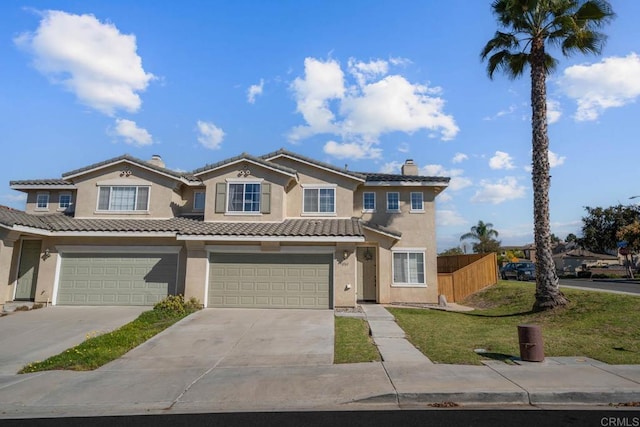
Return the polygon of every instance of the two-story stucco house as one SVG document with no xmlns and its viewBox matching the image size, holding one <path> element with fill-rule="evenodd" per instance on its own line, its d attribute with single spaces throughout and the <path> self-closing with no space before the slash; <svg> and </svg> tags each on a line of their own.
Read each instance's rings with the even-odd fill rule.
<svg viewBox="0 0 640 427">
<path fill-rule="evenodd" d="M 435 196 L 447 187 L 450 178 L 418 176 L 418 167 L 410 159 L 404 164 L 401 175 L 357 172 L 335 167 L 282 149 L 260 157 L 244 154 L 185 173 L 168 170 L 158 155 L 147 161 L 125 155 L 64 173 L 61 178 L 11 181 L 10 188 L 27 193 L 26 211 L 0 207 L 0 302 L 26 300 L 63 305 L 151 305 L 171 293 L 197 298 L 206 307 L 316 308 L 353 307 L 359 301 L 436 303 L 438 298 L 435 228 Z"/>
</svg>

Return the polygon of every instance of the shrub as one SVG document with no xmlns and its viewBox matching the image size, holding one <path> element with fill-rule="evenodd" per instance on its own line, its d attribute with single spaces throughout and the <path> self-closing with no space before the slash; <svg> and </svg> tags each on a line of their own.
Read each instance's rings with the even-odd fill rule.
<svg viewBox="0 0 640 427">
<path fill-rule="evenodd" d="M 577 272 L 577 277 L 580 278 L 591 278 L 592 274 L 592 272 L 590 271 L 581 271 Z"/>
<path fill-rule="evenodd" d="M 187 312 L 193 312 L 199 310 L 201 306 L 200 302 L 194 297 L 190 298 L 188 302 L 185 302 L 183 295 L 170 295 L 165 298 L 154 305 L 154 310 L 177 314 L 183 314 Z"/>
<path fill-rule="evenodd" d="M 41 303 L 34 303 L 31 308 L 32 310 L 39 309 L 45 306 Z"/>
</svg>

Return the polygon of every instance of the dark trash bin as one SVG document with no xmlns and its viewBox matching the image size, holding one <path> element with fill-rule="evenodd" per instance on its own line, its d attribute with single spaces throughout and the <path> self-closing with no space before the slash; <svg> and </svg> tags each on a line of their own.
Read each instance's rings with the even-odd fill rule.
<svg viewBox="0 0 640 427">
<path fill-rule="evenodd" d="M 540 326 L 534 325 L 518 325 L 518 332 L 520 351 L 520 357 L 522 361 L 541 362 L 544 360 L 544 349 L 541 330 Z"/>
</svg>

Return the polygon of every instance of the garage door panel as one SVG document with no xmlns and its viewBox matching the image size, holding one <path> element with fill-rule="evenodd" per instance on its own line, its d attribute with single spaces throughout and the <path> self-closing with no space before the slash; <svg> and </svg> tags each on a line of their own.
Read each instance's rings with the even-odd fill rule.
<svg viewBox="0 0 640 427">
<path fill-rule="evenodd" d="M 76 254 L 66 253 L 62 256 L 57 299 L 57 303 L 61 305 L 152 305 L 167 296 L 169 292 L 176 290 L 177 254 L 129 254 L 125 256 L 121 254 Z"/>
<path fill-rule="evenodd" d="M 332 255 L 313 255 L 291 254 L 286 255 L 270 254 L 254 254 L 250 257 L 230 254 L 211 254 L 210 267 L 208 307 L 297 308 L 330 308 L 331 295 Z"/>
</svg>

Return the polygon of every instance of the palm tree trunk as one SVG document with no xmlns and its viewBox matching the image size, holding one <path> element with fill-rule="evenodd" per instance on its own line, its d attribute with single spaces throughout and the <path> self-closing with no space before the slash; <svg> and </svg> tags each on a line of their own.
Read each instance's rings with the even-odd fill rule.
<svg viewBox="0 0 640 427">
<path fill-rule="evenodd" d="M 546 91 L 546 74 L 544 40 L 537 37 L 532 41 L 531 54 L 531 90 L 532 112 L 532 174 L 534 205 L 534 236 L 536 251 L 536 292 L 533 310 L 538 311 L 566 305 L 568 301 L 559 289 L 559 282 L 552 257 L 550 232 L 549 195 L 550 181 L 548 151 L 549 144 L 547 124 Z"/>
</svg>

